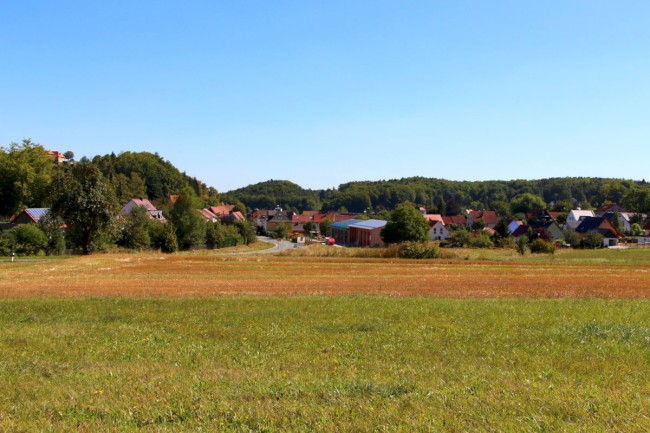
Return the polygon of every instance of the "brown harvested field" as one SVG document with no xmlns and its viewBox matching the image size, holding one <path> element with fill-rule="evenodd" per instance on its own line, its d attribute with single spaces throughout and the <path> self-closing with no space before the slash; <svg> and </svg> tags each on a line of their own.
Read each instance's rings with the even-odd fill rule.
<svg viewBox="0 0 650 433">
<path fill-rule="evenodd" d="M 235 257 L 143 254 L 100 255 L 85 257 L 0 264 L 0 297 L 112 297 L 204 297 L 228 295 L 311 295 L 364 294 L 398 296 L 469 297 L 564 297 L 645 298 L 650 296 L 650 269 L 646 264 L 553 262 L 436 260 L 424 261 L 308 257 L 240 256 Z"/>
</svg>

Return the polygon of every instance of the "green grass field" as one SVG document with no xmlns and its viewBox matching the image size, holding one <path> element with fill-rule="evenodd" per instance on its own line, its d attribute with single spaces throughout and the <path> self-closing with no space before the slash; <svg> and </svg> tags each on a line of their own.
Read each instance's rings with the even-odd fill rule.
<svg viewBox="0 0 650 433">
<path fill-rule="evenodd" d="M 301 431 L 344 432 L 386 431 L 495 432 L 645 432 L 650 430 L 650 300 L 467 300 L 340 296 L 332 297 L 244 297 L 164 300 L 100 299 L 0 299 L 0 432 L 71 431 Z"/>
</svg>

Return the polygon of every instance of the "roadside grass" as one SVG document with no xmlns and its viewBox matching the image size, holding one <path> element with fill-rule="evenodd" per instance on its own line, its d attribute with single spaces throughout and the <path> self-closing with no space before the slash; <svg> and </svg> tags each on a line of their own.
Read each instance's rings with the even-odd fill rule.
<svg viewBox="0 0 650 433">
<path fill-rule="evenodd" d="M 499 249 L 493 248 L 489 249 L 467 248 L 439 248 L 439 259 L 448 260 L 491 261 L 535 263 L 565 263 L 588 264 L 601 263 L 650 264 L 650 248 L 610 249 L 598 249 L 594 250 L 580 249 L 559 249 L 553 254 L 534 254 L 528 253 L 522 256 L 513 249 Z M 391 246 L 384 248 L 342 248 L 317 245 L 286 251 L 278 255 L 293 257 L 327 257 L 350 258 L 397 258 L 397 246 Z"/>
<path fill-rule="evenodd" d="M 113 431 L 241 431 L 402 432 L 425 431 L 456 432 L 490 431 L 509 432 L 647 432 L 650 426 L 650 300 L 563 299 L 559 300 L 395 298 L 378 296 L 232 297 L 201 299 L 0 299 L 0 432 L 63 431 L 96 432 Z"/>
</svg>

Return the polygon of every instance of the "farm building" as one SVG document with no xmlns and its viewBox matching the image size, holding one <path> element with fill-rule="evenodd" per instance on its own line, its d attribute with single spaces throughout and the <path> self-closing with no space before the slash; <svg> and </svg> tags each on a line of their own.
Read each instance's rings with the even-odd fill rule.
<svg viewBox="0 0 650 433">
<path fill-rule="evenodd" d="M 356 222 L 349 225 L 349 243 L 362 247 L 381 247 L 386 245 L 381 237 L 381 231 L 388 221 L 372 219 L 369 220 Z"/>
<path fill-rule="evenodd" d="M 331 224 L 329 228 L 330 231 L 329 236 L 334 238 L 336 244 L 341 245 L 346 245 L 350 243 L 349 226 L 362 221 L 357 219 L 349 219 L 351 220 L 342 221 Z"/>
<path fill-rule="evenodd" d="M 40 223 L 41 219 L 45 217 L 49 211 L 49 208 L 27 208 L 21 212 L 9 221 L 10 224 L 19 224 Z"/>
</svg>

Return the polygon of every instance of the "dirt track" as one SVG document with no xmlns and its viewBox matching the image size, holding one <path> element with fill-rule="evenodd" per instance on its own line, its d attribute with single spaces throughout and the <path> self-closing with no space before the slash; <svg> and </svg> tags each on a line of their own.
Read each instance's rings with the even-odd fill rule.
<svg viewBox="0 0 650 433">
<path fill-rule="evenodd" d="M 650 269 L 646 266 L 599 264 L 591 265 L 559 263 L 521 263 L 478 261 L 422 261 L 272 257 L 220 257 L 177 255 L 99 255 L 62 260 L 0 264 L 0 297 L 42 296 L 47 297 L 104 297 L 108 296 L 151 297 L 217 296 L 223 295 L 378 294 L 396 296 L 480 297 L 574 297 L 635 298 L 650 297 Z"/>
</svg>

